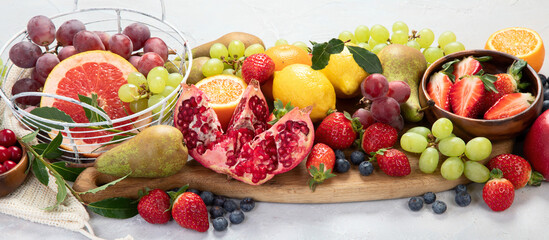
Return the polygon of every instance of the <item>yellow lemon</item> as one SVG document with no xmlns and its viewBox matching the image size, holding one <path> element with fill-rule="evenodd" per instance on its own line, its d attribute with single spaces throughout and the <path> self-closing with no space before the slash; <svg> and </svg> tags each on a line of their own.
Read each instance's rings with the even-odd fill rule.
<svg viewBox="0 0 549 240">
<path fill-rule="evenodd" d="M 338 98 L 351 98 L 360 95 L 360 84 L 369 74 L 365 71 L 356 63 L 346 46 L 341 53 L 335 54 L 331 54 L 328 65 L 323 69 L 321 71 L 331 82 Z"/>
<path fill-rule="evenodd" d="M 303 64 L 292 64 L 279 71 L 275 72 L 273 82 L 273 96 L 275 100 L 279 99 L 286 105 L 289 101 L 294 106 L 301 108 L 309 106 L 314 106 L 310 116 L 313 122 L 323 119 L 329 109 L 335 109 L 336 95 L 333 86 L 324 74 L 319 71 L 313 70 L 310 66 Z"/>
</svg>

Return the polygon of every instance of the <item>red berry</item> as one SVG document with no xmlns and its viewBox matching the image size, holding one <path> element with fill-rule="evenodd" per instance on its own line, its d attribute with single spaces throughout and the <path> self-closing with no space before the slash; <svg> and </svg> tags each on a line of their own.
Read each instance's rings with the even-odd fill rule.
<svg viewBox="0 0 549 240">
<path fill-rule="evenodd" d="M 18 164 L 10 160 L 7 161 L 6 160 L 3 164 L 3 165 L 6 170 L 7 171 L 11 170 L 13 168 Z"/>
<path fill-rule="evenodd" d="M 323 120 L 317 128 L 315 135 L 315 142 L 320 143 L 324 143 L 330 147 L 334 149 L 345 149 L 350 147 L 356 139 L 358 130 L 360 126 L 362 126 L 358 118 L 354 119 L 347 112 L 343 113 L 339 112 L 334 112 L 329 115 L 325 118 Z"/>
<path fill-rule="evenodd" d="M 16 143 L 17 140 L 14 132 L 9 129 L 4 129 L 0 131 L 0 145 L 3 146 L 7 147 L 12 146 Z"/>
<path fill-rule="evenodd" d="M 275 68 L 275 64 L 273 60 L 267 55 L 262 53 L 253 54 L 245 59 L 242 65 L 242 76 L 244 81 L 249 84 L 252 79 L 257 80 L 261 84 L 263 84 L 272 78 Z"/>
<path fill-rule="evenodd" d="M 172 215 L 175 221 L 182 227 L 195 230 L 199 232 L 205 232 L 209 229 L 208 212 L 206 206 L 204 202 L 200 197 L 200 196 L 192 192 L 185 192 L 177 197 L 173 204 L 172 211 Z"/>
<path fill-rule="evenodd" d="M 385 148 L 390 148 L 395 144 L 398 139 L 398 134 L 397 130 L 389 125 L 382 123 L 374 123 L 365 130 L 363 134 L 363 139 L 361 145 L 364 151 L 369 154 L 369 153 L 376 152 L 380 149 Z"/>
<path fill-rule="evenodd" d="M 0 163 L 2 163 L 10 159 L 11 157 L 11 155 L 8 149 L 9 148 L 3 147 L 5 146 L 0 146 Z"/>
<path fill-rule="evenodd" d="M 154 189 L 140 199 L 137 209 L 140 216 L 148 222 L 154 224 L 160 224 L 167 223 L 171 218 L 171 214 L 169 210 L 170 206 L 170 198 L 167 193 L 160 189 Z"/>
<path fill-rule="evenodd" d="M 0 174 L 2 174 L 6 172 L 7 172 L 7 171 L 4 166 L 0 164 Z"/>
<path fill-rule="evenodd" d="M 503 174 L 503 177 L 510 181 L 513 185 L 515 189 L 519 189 L 523 187 L 529 183 L 533 185 L 538 185 L 543 177 L 537 177 L 536 173 L 532 176 L 533 172 L 531 167 L 527 160 L 519 156 L 511 154 L 500 154 L 489 161 L 487 165 L 490 170 L 492 170 L 496 168 L 501 170 Z"/>
<path fill-rule="evenodd" d="M 483 188 L 483 199 L 486 204 L 494 211 L 503 211 L 510 207 L 514 200 L 514 187 L 511 182 L 504 178 L 497 178 L 491 180 L 487 182 Z"/>
<path fill-rule="evenodd" d="M 379 166 L 381 170 L 385 173 L 390 176 L 405 176 L 411 174 L 411 167 L 408 159 L 406 155 L 402 152 L 396 149 L 389 149 L 380 153 L 376 154 L 376 158 Z"/>
<path fill-rule="evenodd" d="M 10 160 L 17 162 L 22 158 L 22 151 L 19 147 L 15 146 L 11 146 L 8 149 L 9 154 L 10 152 Z"/>
</svg>

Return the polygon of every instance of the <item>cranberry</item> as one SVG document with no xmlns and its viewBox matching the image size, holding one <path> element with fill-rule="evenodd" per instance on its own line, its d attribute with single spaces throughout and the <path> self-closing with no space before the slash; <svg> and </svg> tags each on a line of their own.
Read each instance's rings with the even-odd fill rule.
<svg viewBox="0 0 549 240">
<path fill-rule="evenodd" d="M 0 131 L 0 145 L 7 147 L 12 146 L 16 143 L 17 140 L 15 135 L 14 132 L 8 129 L 4 129 Z"/>
<path fill-rule="evenodd" d="M 17 146 L 10 146 L 8 149 L 9 154 L 10 152 L 10 160 L 14 161 L 15 162 L 19 162 L 22 156 L 22 149 Z"/>
<path fill-rule="evenodd" d="M 2 174 L 6 172 L 8 171 L 4 168 L 4 166 L 0 164 L 0 174 Z"/>
<path fill-rule="evenodd" d="M 8 171 L 15 167 L 18 164 L 10 160 L 7 161 L 5 161 L 3 165 L 6 171 Z"/>
<path fill-rule="evenodd" d="M 3 147 L 5 146 L 0 146 L 0 163 L 2 163 L 8 160 L 10 160 L 11 155 L 8 149 L 9 148 Z"/>
</svg>

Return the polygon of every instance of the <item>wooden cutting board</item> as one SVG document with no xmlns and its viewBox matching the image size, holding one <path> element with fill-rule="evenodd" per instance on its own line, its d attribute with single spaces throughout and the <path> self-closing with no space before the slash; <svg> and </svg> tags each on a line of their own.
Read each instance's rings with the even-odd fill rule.
<svg viewBox="0 0 549 240">
<path fill-rule="evenodd" d="M 147 187 L 152 189 L 157 188 L 166 190 L 180 187 L 188 183 L 191 188 L 210 191 L 215 194 L 236 198 L 251 197 L 259 201 L 287 203 L 323 203 L 350 202 L 388 199 L 417 196 L 429 191 L 438 192 L 450 189 L 459 184 L 470 182 L 464 177 L 451 181 L 443 179 L 438 171 L 432 174 L 424 174 L 418 168 L 418 162 L 419 154 L 407 153 L 411 165 L 412 171 L 410 175 L 403 177 L 391 177 L 384 174 L 374 163 L 375 171 L 371 176 L 360 176 L 357 166 L 352 166 L 349 172 L 340 174 L 318 186 L 314 193 L 309 189 L 307 182 L 310 177 L 305 168 L 305 160 L 294 169 L 286 173 L 278 175 L 263 185 L 253 186 L 234 180 L 228 180 L 226 175 L 216 173 L 204 167 L 195 161 L 191 161 L 178 173 L 169 177 L 152 179 L 140 178 L 128 178 L 95 194 L 88 194 L 82 195 L 82 199 L 88 203 L 114 197 L 120 197 L 137 198 L 139 190 Z M 72 187 L 77 191 L 83 192 L 98 187 L 117 178 L 100 173 L 95 168 L 91 167 L 82 172 Z M 490 158 L 499 154 L 512 152 L 514 140 L 506 140 L 493 143 L 493 150 Z"/>
</svg>

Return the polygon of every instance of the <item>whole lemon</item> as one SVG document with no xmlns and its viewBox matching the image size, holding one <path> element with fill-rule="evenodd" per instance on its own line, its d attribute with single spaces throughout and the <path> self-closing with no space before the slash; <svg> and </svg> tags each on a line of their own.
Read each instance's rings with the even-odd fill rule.
<svg viewBox="0 0 549 240">
<path fill-rule="evenodd" d="M 369 74 L 360 67 L 353 58 L 353 57 L 346 46 L 341 53 L 335 54 L 331 54 L 328 65 L 323 69 L 321 71 L 331 82 L 338 98 L 351 98 L 359 95 L 360 93 L 359 87 L 361 83 Z"/>
<path fill-rule="evenodd" d="M 313 109 L 310 115 L 310 117 L 313 122 L 321 120 L 326 116 L 329 109 L 335 109 L 336 97 L 334 88 L 330 82 L 322 72 L 314 70 L 309 66 L 304 64 L 291 64 L 280 71 L 274 72 L 273 87 L 273 96 L 275 100 L 279 99 L 286 105 L 289 101 L 294 106 L 301 108 L 304 108 L 308 106 L 313 106 Z"/>
</svg>

